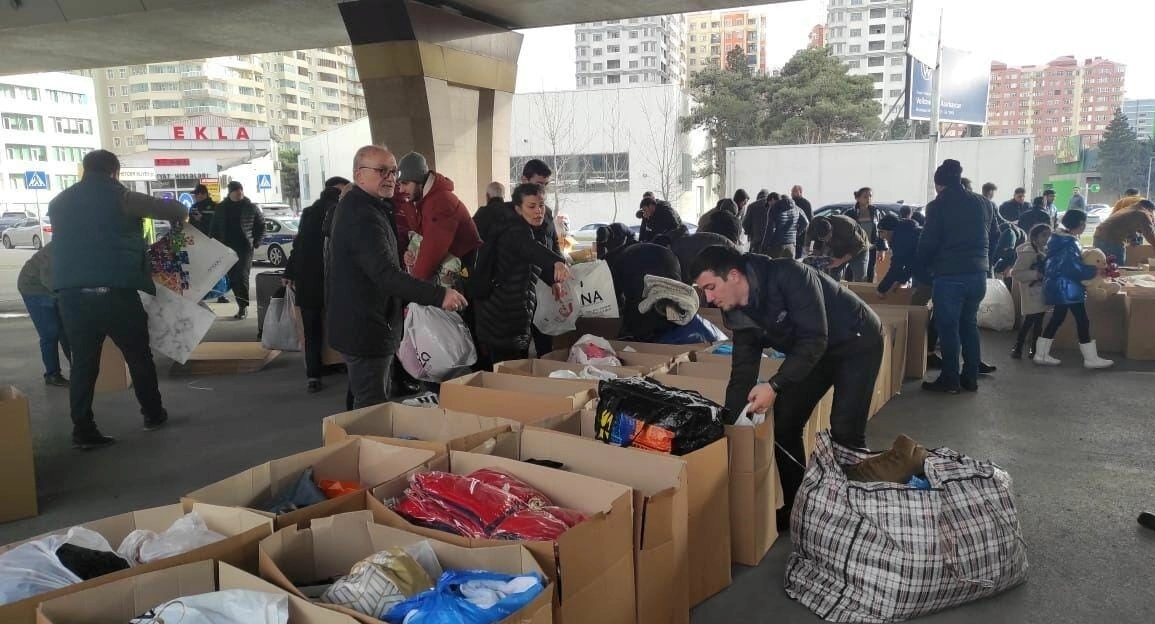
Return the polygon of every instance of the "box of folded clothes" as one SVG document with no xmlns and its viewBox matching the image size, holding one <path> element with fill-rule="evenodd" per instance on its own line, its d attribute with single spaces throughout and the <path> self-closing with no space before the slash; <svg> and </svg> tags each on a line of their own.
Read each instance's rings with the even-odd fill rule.
<svg viewBox="0 0 1155 624">
<path fill-rule="evenodd" d="M 346 441 L 267 462 L 190 493 L 181 499 L 187 507 L 199 502 L 245 508 L 275 519 L 276 529 L 336 513 L 362 510 L 364 505 L 363 491 L 398 478 L 402 480 L 412 471 L 444 468 L 447 459 L 445 455 L 436 451 L 401 447 L 361 438 L 354 438 Z"/>
<path fill-rule="evenodd" d="M 407 621 L 406 618 L 437 610 L 440 622 L 502 622 L 510 624 L 549 624 L 552 620 L 551 586 L 531 552 L 517 543 L 473 548 L 451 544 L 374 522 L 372 513 L 365 511 L 314 519 L 307 528 L 286 527 L 260 543 L 260 575 L 300 599 L 307 599 L 368 624 Z M 482 604 L 487 597 L 498 600 L 492 608 Z M 486 619 L 466 617 L 471 612 Z"/>
<path fill-rule="evenodd" d="M 442 383 L 440 387 L 440 406 L 445 409 L 487 416 L 511 419 L 526 424 L 535 424 L 543 419 L 571 412 L 581 408 L 596 397 L 596 382 L 580 380 L 566 380 L 542 378 L 531 378 L 521 375 L 482 372 L 468 375 Z"/>
<path fill-rule="evenodd" d="M 652 368 L 648 366 L 620 366 L 590 366 L 574 363 L 540 359 L 502 361 L 494 366 L 494 372 L 499 373 L 536 377 L 548 377 L 564 379 L 593 379 L 640 376 L 652 373 Z"/>
<path fill-rule="evenodd" d="M 32 624 L 38 603 L 143 573 L 208 559 L 218 560 L 256 571 L 256 544 L 272 532 L 272 522 L 267 517 L 240 509 L 201 504 L 192 505 L 187 514 L 179 503 L 105 518 L 0 547 L 0 622 L 7 624 Z"/>
<path fill-rule="evenodd" d="M 409 483 L 393 482 L 374 489 L 367 503 L 378 522 L 461 546 L 475 547 L 517 542 L 530 550 L 554 587 L 554 619 L 565 624 L 631 624 L 636 622 L 633 555 L 633 493 L 629 487 L 565 471 L 499 457 L 451 451 L 449 472 L 426 472 L 413 475 Z"/>
<path fill-rule="evenodd" d="M 450 450 L 472 451 L 492 440 L 524 426 L 517 421 L 437 408 L 411 407 L 396 403 L 386 403 L 328 416 L 322 422 L 323 441 L 327 445 L 337 444 L 353 437 L 365 437 L 392 445 L 426 449 L 446 453 Z"/>
<path fill-rule="evenodd" d="M 179 624 L 183 622 L 235 622 L 249 624 L 356 624 L 351 617 L 312 604 L 250 574 L 224 563 L 203 561 L 141 574 L 45 601 L 37 609 L 37 624 Z"/>
</svg>

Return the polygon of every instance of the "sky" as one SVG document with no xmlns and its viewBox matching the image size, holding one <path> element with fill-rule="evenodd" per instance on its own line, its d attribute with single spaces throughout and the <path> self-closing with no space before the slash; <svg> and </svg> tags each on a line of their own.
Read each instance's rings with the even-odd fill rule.
<svg viewBox="0 0 1155 624">
<path fill-rule="evenodd" d="M 1059 0 L 969 0 L 965 3 L 955 0 L 946 3 L 944 45 L 974 52 L 1011 65 L 1043 64 L 1060 56 L 1073 55 L 1081 60 L 1099 56 L 1127 65 L 1125 98 L 1155 98 L 1155 52 L 1146 44 L 1144 26 L 1155 22 L 1155 3 L 1144 0 L 1099 0 L 1091 1 Z M 523 30 L 525 37 L 519 65 L 517 90 L 521 92 L 563 90 L 575 88 L 573 26 Z M 769 30 L 767 60 L 772 68 L 780 67 L 799 49 L 807 44 L 809 32 L 814 25 L 825 22 L 827 0 L 798 0 L 793 2 L 756 6 L 768 15 Z"/>
</svg>

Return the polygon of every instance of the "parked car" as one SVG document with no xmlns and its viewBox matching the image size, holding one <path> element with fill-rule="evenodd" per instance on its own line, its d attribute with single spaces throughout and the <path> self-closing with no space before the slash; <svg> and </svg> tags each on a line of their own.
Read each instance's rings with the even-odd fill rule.
<svg viewBox="0 0 1155 624">
<path fill-rule="evenodd" d="M 0 214 L 0 233 L 7 229 L 34 216 L 22 211 L 7 211 Z"/>
<path fill-rule="evenodd" d="M 1086 206 L 1087 222 L 1087 229 L 1092 230 L 1096 227 L 1111 214 L 1112 207 L 1105 204 L 1090 204 Z"/>
<path fill-rule="evenodd" d="M 264 218 L 266 232 L 261 244 L 254 252 L 253 262 L 265 262 L 277 267 L 283 267 L 292 251 L 292 247 L 298 230 L 299 218 L 284 216 L 271 216 L 266 214 Z"/>
<path fill-rule="evenodd" d="M 813 216 L 817 217 L 822 216 L 830 216 L 834 214 L 844 214 L 856 205 L 853 203 L 838 203 L 824 206 L 814 211 Z M 896 203 L 875 203 L 874 206 L 888 214 L 893 214 L 897 217 L 899 212 L 903 206 L 908 206 L 916 213 L 923 213 L 924 207 L 920 205 Z"/>
<path fill-rule="evenodd" d="M 590 223 L 571 233 L 571 236 L 579 243 L 592 243 L 596 242 L 596 235 L 598 228 L 608 225 L 607 223 Z M 684 222 L 689 235 L 697 232 L 697 225 L 689 222 Z M 640 233 L 640 225 L 636 224 L 628 226 L 636 238 Z"/>
<path fill-rule="evenodd" d="M 42 221 L 35 218 L 27 218 L 4 230 L 1 241 L 5 248 L 10 249 L 19 246 L 30 246 L 38 250 L 51 240 L 52 232 L 52 226 L 46 216 Z"/>
</svg>

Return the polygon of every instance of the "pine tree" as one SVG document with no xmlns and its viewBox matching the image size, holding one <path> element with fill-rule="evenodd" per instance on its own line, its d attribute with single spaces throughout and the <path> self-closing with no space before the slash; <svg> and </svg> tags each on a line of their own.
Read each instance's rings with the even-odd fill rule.
<svg viewBox="0 0 1155 624">
<path fill-rule="evenodd" d="M 1116 109 L 1114 117 L 1107 127 L 1099 144 L 1099 171 L 1104 190 L 1112 191 L 1120 195 L 1128 188 L 1145 188 L 1149 155 L 1151 154 L 1150 144 L 1139 141 L 1136 133 L 1121 109 Z"/>
</svg>

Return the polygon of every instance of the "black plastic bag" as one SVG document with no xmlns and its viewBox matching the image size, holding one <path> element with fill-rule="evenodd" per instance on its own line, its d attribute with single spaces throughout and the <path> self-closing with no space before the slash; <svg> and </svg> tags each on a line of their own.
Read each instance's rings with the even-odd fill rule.
<svg viewBox="0 0 1155 624">
<path fill-rule="evenodd" d="M 617 446 L 640 448 L 680 456 L 700 449 L 722 438 L 724 434 L 723 421 L 729 418 L 725 409 L 695 392 L 668 387 L 650 378 L 624 378 L 601 381 L 599 385 L 599 398 L 595 422 L 596 439 Z"/>
</svg>

